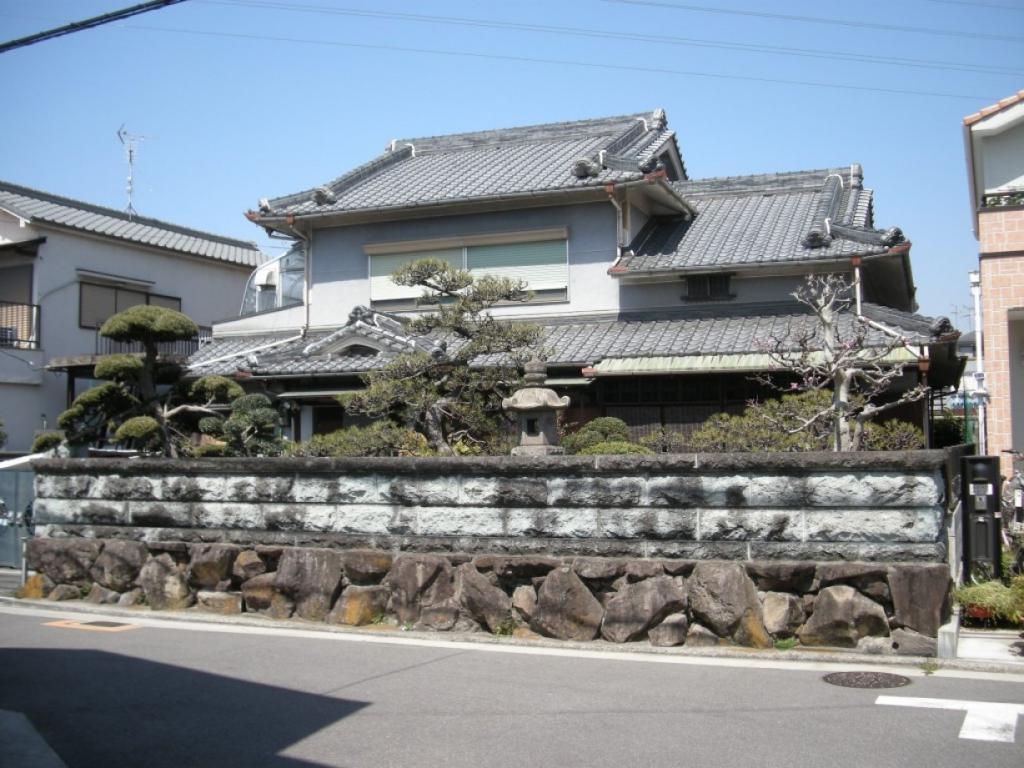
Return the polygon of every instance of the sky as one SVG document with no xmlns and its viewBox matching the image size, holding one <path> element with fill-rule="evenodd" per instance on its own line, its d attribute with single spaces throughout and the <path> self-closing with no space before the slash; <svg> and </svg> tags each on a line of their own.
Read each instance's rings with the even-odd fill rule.
<svg viewBox="0 0 1024 768">
<path fill-rule="evenodd" d="M 139 214 L 255 242 L 274 256 L 284 251 L 242 216 L 259 200 L 315 187 L 378 155 L 390 140 L 666 109 L 691 179 L 863 164 L 866 186 L 875 189 L 875 226 L 900 226 L 913 244 L 911 255 L 921 313 L 948 316 L 963 331 L 972 327 L 968 273 L 977 267 L 977 243 L 972 232 L 961 119 L 1024 88 L 1024 0 L 862 0 L 843 2 L 791 0 L 523 0 L 500 2 L 368 0 L 189 0 L 170 7 L 0 54 L 5 119 L 0 122 L 0 179 L 118 209 L 127 207 L 125 149 L 116 134 L 122 126 L 137 139 L 133 205 Z M 0 40 L 8 40 L 132 5 L 140 0 L 0 0 Z"/>
</svg>

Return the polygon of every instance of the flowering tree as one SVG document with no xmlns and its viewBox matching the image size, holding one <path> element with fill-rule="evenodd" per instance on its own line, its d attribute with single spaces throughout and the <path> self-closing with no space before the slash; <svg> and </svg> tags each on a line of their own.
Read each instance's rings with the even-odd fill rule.
<svg viewBox="0 0 1024 768">
<path fill-rule="evenodd" d="M 832 397 L 789 429 L 792 433 L 816 428 L 820 423 L 832 423 L 832 449 L 838 451 L 860 450 L 864 447 L 865 423 L 889 409 L 924 398 L 929 388 L 922 382 L 884 403 L 873 402 L 875 398 L 891 388 L 904 374 L 904 364 L 893 360 L 893 353 L 900 348 L 909 348 L 907 340 L 895 334 L 868 339 L 870 327 L 863 318 L 855 317 L 851 323 L 840 322 L 842 317 L 850 309 L 852 286 L 840 275 L 809 275 L 793 296 L 813 312 L 817 320 L 813 328 L 801 334 L 771 338 L 766 350 L 775 365 L 794 374 L 796 378 L 786 389 L 796 392 L 830 390 Z M 757 379 L 777 389 L 779 384 L 766 374 Z"/>
</svg>

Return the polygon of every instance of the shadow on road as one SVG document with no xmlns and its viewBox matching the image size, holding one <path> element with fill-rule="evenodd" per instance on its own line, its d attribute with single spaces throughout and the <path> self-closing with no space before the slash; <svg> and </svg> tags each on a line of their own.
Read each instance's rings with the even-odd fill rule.
<svg viewBox="0 0 1024 768">
<path fill-rule="evenodd" d="M 151 768 L 194 766 L 265 766 L 271 768 L 298 768 L 317 764 L 281 756 L 280 751 L 368 705 L 364 702 L 303 693 L 99 651 L 22 649 L 0 649 L 0 709 L 23 712 L 70 768 L 91 768 L 95 766 L 145 766 Z"/>
</svg>

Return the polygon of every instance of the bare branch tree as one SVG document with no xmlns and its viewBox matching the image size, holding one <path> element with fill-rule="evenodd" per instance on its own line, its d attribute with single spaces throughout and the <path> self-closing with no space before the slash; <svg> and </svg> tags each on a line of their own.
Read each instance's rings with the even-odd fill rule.
<svg viewBox="0 0 1024 768">
<path fill-rule="evenodd" d="M 776 389 L 792 391 L 832 390 L 831 404 L 807 421 L 806 428 L 819 421 L 832 420 L 834 429 L 833 449 L 838 451 L 859 450 L 862 446 L 865 422 L 885 411 L 922 398 L 927 394 L 927 386 L 921 383 L 901 393 L 899 397 L 882 404 L 872 400 L 891 388 L 904 374 L 904 364 L 892 358 L 896 349 L 909 348 L 908 340 L 897 335 L 886 338 L 876 334 L 869 338 L 869 325 L 860 317 L 853 318 L 853 323 L 841 322 L 842 316 L 849 315 L 852 287 L 842 276 L 834 275 L 809 275 L 793 296 L 812 311 L 817 321 L 812 329 L 773 338 L 766 344 L 766 350 L 774 366 L 794 374 L 795 378 L 788 387 L 782 387 L 768 374 L 758 375 L 757 380 Z"/>
</svg>

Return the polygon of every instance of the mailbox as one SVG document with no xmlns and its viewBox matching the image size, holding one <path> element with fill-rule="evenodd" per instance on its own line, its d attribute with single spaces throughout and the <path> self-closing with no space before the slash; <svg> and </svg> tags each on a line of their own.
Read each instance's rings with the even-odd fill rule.
<svg viewBox="0 0 1024 768">
<path fill-rule="evenodd" d="M 994 456 L 963 457 L 961 466 L 964 579 L 1000 579 L 1002 575 L 1001 557 L 1002 531 L 1002 517 L 1000 505 L 1001 480 L 999 458 Z"/>
</svg>

